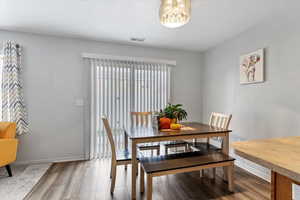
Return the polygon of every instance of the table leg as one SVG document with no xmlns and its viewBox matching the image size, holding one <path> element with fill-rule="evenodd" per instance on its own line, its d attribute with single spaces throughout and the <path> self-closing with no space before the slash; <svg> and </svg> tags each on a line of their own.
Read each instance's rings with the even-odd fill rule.
<svg viewBox="0 0 300 200">
<path fill-rule="evenodd" d="M 222 152 L 227 155 L 229 155 L 229 135 L 227 132 L 226 134 L 223 138 L 222 148 Z M 224 180 L 226 180 L 227 182 L 229 174 L 229 170 L 227 170 L 227 167 L 223 167 Z"/>
<path fill-rule="evenodd" d="M 292 200 L 292 185 L 293 181 L 287 177 L 284 176 L 272 171 L 271 188 L 271 200 Z"/>
<path fill-rule="evenodd" d="M 138 165 L 137 158 L 136 154 L 137 156 L 137 146 L 135 141 L 133 139 L 132 144 L 132 171 L 131 176 L 132 174 L 132 184 L 131 199 L 134 200 L 136 199 L 136 183 L 137 171 Z"/>
<path fill-rule="evenodd" d="M 147 200 L 152 200 L 152 192 L 153 188 L 152 190 L 153 184 L 153 178 L 151 174 L 147 174 Z"/>
<path fill-rule="evenodd" d="M 231 165 L 227 167 L 228 175 L 228 189 L 230 192 L 234 192 L 234 163 L 231 164 Z"/>
<path fill-rule="evenodd" d="M 144 173 L 145 175 L 144 170 L 141 164 L 140 166 L 140 192 L 143 193 L 144 193 L 145 188 L 144 179 Z"/>
</svg>

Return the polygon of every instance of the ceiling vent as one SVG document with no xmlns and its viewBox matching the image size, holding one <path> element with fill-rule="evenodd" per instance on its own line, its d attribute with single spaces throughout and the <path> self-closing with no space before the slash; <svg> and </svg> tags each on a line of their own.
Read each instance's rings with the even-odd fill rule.
<svg viewBox="0 0 300 200">
<path fill-rule="evenodd" d="M 145 40 L 145 38 L 139 38 L 134 37 L 130 38 L 131 41 L 136 42 L 144 42 Z"/>
</svg>

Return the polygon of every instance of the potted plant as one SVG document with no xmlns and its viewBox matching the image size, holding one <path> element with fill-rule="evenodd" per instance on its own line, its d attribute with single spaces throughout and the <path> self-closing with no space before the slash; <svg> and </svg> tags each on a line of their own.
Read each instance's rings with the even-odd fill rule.
<svg viewBox="0 0 300 200">
<path fill-rule="evenodd" d="M 169 103 L 165 109 L 161 111 L 159 115 L 160 121 L 160 128 L 164 129 L 169 128 L 171 124 L 177 124 L 178 121 L 182 121 L 183 119 L 187 119 L 187 112 L 181 107 L 184 105 L 180 104 L 171 104 Z"/>
</svg>

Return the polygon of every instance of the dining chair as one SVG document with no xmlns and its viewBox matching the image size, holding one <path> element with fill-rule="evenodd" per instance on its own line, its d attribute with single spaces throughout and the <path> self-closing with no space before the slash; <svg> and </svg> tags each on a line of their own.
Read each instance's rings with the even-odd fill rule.
<svg viewBox="0 0 300 200">
<path fill-rule="evenodd" d="M 150 127 L 148 126 L 152 124 L 151 123 L 152 112 L 131 112 L 131 125 L 133 126 Z M 143 144 L 139 144 L 138 146 L 139 150 L 143 151 L 150 150 L 151 150 L 151 155 L 153 155 L 153 150 L 156 150 L 157 155 L 160 155 L 160 143 L 145 143 Z"/>
<path fill-rule="evenodd" d="M 213 112 L 212 112 L 210 117 L 209 124 L 210 126 L 219 128 L 228 129 L 232 118 L 232 116 L 230 113 L 229 115 L 221 113 Z M 209 150 L 209 148 L 214 147 L 214 144 L 212 147 L 210 144 L 210 138 L 207 138 L 204 146 L 205 146 L 206 149 Z M 219 137 L 216 138 L 211 138 L 214 140 L 216 140 L 220 142 L 221 144 L 221 148 L 217 148 L 220 149 L 223 147 L 223 138 Z M 195 146 L 200 145 L 199 147 L 201 147 L 201 142 L 197 143 L 196 142 Z"/>
<path fill-rule="evenodd" d="M 126 165 L 131 164 L 131 155 L 129 151 L 127 150 L 120 151 L 116 152 L 115 144 L 113 136 L 112 131 L 107 118 L 106 117 L 102 117 L 102 119 L 105 129 L 107 135 L 111 148 L 112 157 L 111 158 L 111 169 L 110 174 L 111 182 L 111 186 L 110 190 L 111 194 L 113 194 L 115 186 L 117 171 L 117 166 L 122 165 Z"/>
<path fill-rule="evenodd" d="M 206 138 L 206 141 L 199 142 L 196 140 L 193 141 L 195 142 L 188 144 L 192 147 L 190 148 L 201 151 L 210 152 L 221 151 L 223 147 L 223 138 L 221 137 L 218 137 L 214 138 Z M 209 124 L 210 126 L 219 128 L 228 129 L 232 118 L 232 114 L 227 115 L 222 113 L 212 112 L 210 117 Z M 209 141 L 213 140 L 220 145 L 220 147 L 216 146 Z M 213 178 L 215 178 L 216 174 L 216 168 L 213 168 Z M 203 174 L 203 170 L 199 173 L 202 175 Z"/>
</svg>

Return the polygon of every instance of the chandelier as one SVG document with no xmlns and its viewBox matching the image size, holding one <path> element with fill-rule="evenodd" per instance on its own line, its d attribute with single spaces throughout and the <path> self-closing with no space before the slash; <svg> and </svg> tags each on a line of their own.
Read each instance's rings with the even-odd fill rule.
<svg viewBox="0 0 300 200">
<path fill-rule="evenodd" d="M 176 28 L 184 25 L 189 22 L 189 21 L 191 17 L 191 0 L 161 0 L 160 15 L 160 20 L 161 24 L 169 28 Z"/>
</svg>

